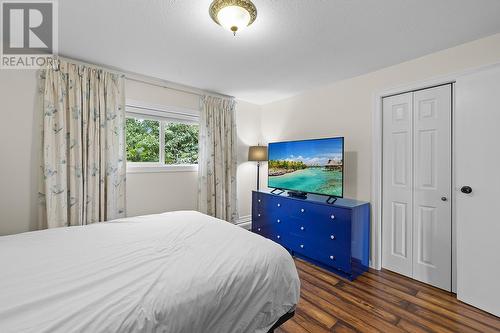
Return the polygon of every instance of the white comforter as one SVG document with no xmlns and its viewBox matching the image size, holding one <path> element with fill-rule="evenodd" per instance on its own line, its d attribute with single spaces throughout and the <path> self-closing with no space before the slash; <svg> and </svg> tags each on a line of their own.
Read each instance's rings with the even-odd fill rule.
<svg viewBox="0 0 500 333">
<path fill-rule="evenodd" d="M 188 333 L 203 332 L 266 332 L 278 318 L 293 309 L 299 298 L 299 279 L 291 256 L 279 245 L 226 222 L 192 211 L 183 211 L 118 220 L 81 227 L 61 228 L 0 237 L 0 332 L 184 332 Z"/>
</svg>

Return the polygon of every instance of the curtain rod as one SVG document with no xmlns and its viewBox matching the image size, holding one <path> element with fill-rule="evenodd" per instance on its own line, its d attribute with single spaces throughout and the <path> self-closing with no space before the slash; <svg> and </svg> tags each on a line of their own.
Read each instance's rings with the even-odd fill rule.
<svg viewBox="0 0 500 333">
<path fill-rule="evenodd" d="M 72 62 L 78 63 L 84 65 L 96 67 L 116 74 L 123 75 L 128 80 L 146 84 L 158 87 L 202 97 L 206 95 L 227 98 L 234 98 L 234 96 L 208 91 L 172 82 L 166 80 L 145 75 L 124 70 L 120 68 L 112 66 L 91 63 L 86 61 L 74 58 L 59 55 L 55 57 Z"/>
</svg>

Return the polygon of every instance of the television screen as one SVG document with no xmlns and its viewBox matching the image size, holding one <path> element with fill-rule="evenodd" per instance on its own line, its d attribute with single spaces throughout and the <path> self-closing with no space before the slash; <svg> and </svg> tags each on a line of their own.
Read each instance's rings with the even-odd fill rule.
<svg viewBox="0 0 500 333">
<path fill-rule="evenodd" d="M 270 143 L 268 149 L 269 158 L 268 169 L 268 187 L 296 191 L 339 197 L 343 197 L 343 175 L 344 153 L 344 137 L 296 141 Z"/>
</svg>

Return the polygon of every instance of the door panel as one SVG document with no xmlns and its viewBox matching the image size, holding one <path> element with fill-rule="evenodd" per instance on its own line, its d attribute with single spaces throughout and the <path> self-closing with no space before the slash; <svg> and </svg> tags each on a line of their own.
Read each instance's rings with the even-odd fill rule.
<svg viewBox="0 0 500 333">
<path fill-rule="evenodd" d="M 457 97 L 456 101 L 455 136 L 455 166 L 456 192 L 455 211 L 457 230 L 457 298 L 500 317 L 500 283 L 498 282 L 500 274 L 499 256 L 500 250 L 500 219 L 496 211 L 500 196 L 500 178 L 499 174 L 500 156 L 500 133 L 499 129 L 500 119 L 500 68 L 496 67 L 457 79 L 456 85 Z M 462 193 L 460 188 L 466 185 L 472 187 L 472 194 Z"/>
<path fill-rule="evenodd" d="M 446 290 L 451 291 L 451 197 L 451 116 L 452 102 L 451 85 L 447 85 L 418 91 L 414 93 L 414 167 L 413 250 L 414 254 L 413 269 L 413 278 Z"/>
<path fill-rule="evenodd" d="M 407 276 L 412 277 L 412 225 L 411 221 L 412 181 L 412 93 L 383 98 L 383 212 L 382 232 L 383 246 L 382 266 L 386 268 Z"/>
</svg>

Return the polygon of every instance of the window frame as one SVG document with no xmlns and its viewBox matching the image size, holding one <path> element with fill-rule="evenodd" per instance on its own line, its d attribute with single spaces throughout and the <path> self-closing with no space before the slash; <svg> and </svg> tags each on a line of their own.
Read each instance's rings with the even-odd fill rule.
<svg viewBox="0 0 500 333">
<path fill-rule="evenodd" d="M 171 122 L 200 125 L 200 110 L 196 110 L 185 108 L 169 106 L 165 106 L 147 103 L 140 101 L 127 99 L 125 105 L 125 118 L 132 117 L 159 121 L 159 162 L 126 162 L 127 168 L 127 173 L 147 173 L 170 172 L 198 172 L 198 164 L 179 164 L 173 165 L 169 164 L 165 164 L 165 122 Z"/>
</svg>

